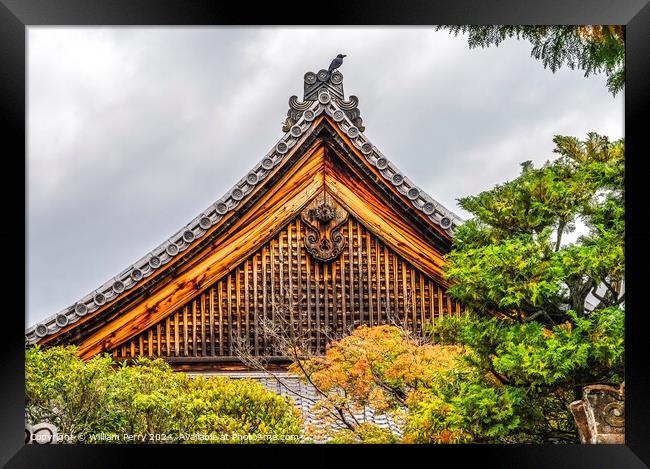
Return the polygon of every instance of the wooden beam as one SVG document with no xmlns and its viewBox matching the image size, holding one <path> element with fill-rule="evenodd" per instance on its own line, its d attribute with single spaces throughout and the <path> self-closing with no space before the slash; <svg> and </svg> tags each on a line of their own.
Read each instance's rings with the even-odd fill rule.
<svg viewBox="0 0 650 469">
<path fill-rule="evenodd" d="M 259 350 L 258 322 L 258 286 L 257 282 L 258 278 L 258 273 L 257 264 L 259 255 L 256 255 L 253 259 L 253 266 L 252 264 L 253 272 L 253 300 L 254 330 L 254 344 L 253 351 L 254 355 L 258 356 L 260 355 Z"/>
<path fill-rule="evenodd" d="M 315 287 L 315 307 L 316 341 L 316 349 L 318 354 L 322 353 L 321 348 L 321 338 L 320 315 L 320 288 L 319 290 L 320 281 L 319 268 L 320 264 L 317 262 L 314 263 Z"/>
<path fill-rule="evenodd" d="M 209 304 L 210 326 L 210 356 L 216 356 L 215 347 L 215 338 L 214 334 L 215 328 L 215 313 L 214 290 L 214 286 L 209 291 Z"/>
<path fill-rule="evenodd" d="M 157 323 L 156 344 L 156 354 L 157 356 L 161 356 L 161 345 L 162 341 L 161 330 L 161 323 Z"/>
<path fill-rule="evenodd" d="M 389 201 L 383 200 L 350 170 L 345 169 L 345 164 L 337 165 L 324 157 L 325 153 L 322 145 L 314 148 L 261 196 L 256 205 L 246 212 L 238 213 L 239 218 L 228 229 L 187 264 L 179 268 L 176 278 L 152 293 L 150 297 L 132 302 L 113 320 L 103 325 L 79 344 L 77 353 L 83 358 L 89 358 L 104 350 L 109 350 L 125 342 L 172 313 L 232 270 L 234 266 L 273 236 L 288 220 L 297 215 L 308 202 L 322 190 L 323 180 L 329 192 L 369 230 L 408 262 L 445 287 L 442 271 L 443 259 L 441 254 L 412 230 L 405 218 L 390 205 Z M 358 241 L 357 259 L 361 260 L 362 244 Z M 353 274 L 349 271 L 350 293 L 353 287 Z M 359 308 L 361 314 L 365 306 L 361 296 Z M 318 304 L 316 314 L 320 321 L 320 309 Z M 362 278 L 354 286 L 361 286 Z M 369 297 L 369 309 L 373 299 Z M 272 258 L 270 268 L 275 263 Z M 187 334 L 187 321 L 184 328 Z M 349 262 L 353 261 L 351 252 Z M 369 270 L 372 264 L 369 258 Z"/>
<path fill-rule="evenodd" d="M 205 292 L 200 295 L 200 306 L 199 310 L 201 319 L 201 339 L 202 347 L 201 354 L 206 357 L 206 338 L 205 327 L 206 323 L 205 306 L 206 297 Z"/>
<path fill-rule="evenodd" d="M 348 150 L 356 156 L 357 161 L 361 162 L 374 176 L 374 181 L 382 181 L 382 185 L 390 191 L 394 198 L 402 200 L 407 207 L 411 207 L 411 201 L 392 184 L 384 179 L 379 170 L 368 162 L 366 158 L 354 145 L 348 136 L 333 122 L 328 115 L 324 120 L 328 121 L 331 127 L 338 136 L 344 143 Z M 431 221 L 427 215 L 420 211 L 415 209 L 411 211 L 422 223 L 440 235 L 444 239 L 450 240 L 451 238 L 439 225 Z M 341 162 L 348 163 L 349 158 L 344 158 L 338 148 L 330 146 L 327 152 L 328 160 L 333 162 L 333 153 L 339 156 Z M 357 179 L 364 182 L 368 186 L 368 177 L 360 174 L 356 165 L 346 164 L 346 167 L 352 170 L 358 175 Z"/>
<path fill-rule="evenodd" d="M 386 324 L 390 324 L 390 320 L 391 314 L 395 314 L 395 309 L 391 309 L 391 299 L 389 283 L 390 283 L 389 253 L 389 251 L 384 243 L 382 249 L 384 255 L 385 283 L 385 296 L 386 300 L 385 321 Z"/>
<path fill-rule="evenodd" d="M 162 288 L 144 301 L 136 304 L 117 318 L 106 324 L 92 335 L 79 344 L 78 353 L 82 358 L 89 358 L 102 351 L 111 349 L 155 323 L 205 289 L 221 276 L 229 271 L 237 261 L 251 252 L 273 235 L 286 220 L 298 214 L 302 207 L 317 194 L 322 187 L 322 177 L 317 176 L 322 173 L 322 158 L 320 162 L 312 160 L 282 187 L 287 189 L 276 194 L 272 200 L 243 216 L 238 223 L 238 230 L 231 230 L 220 240 L 213 244 L 208 256 L 179 274 L 176 280 Z"/>
<path fill-rule="evenodd" d="M 262 316 L 264 321 L 266 321 L 268 317 L 267 314 L 267 305 L 268 301 L 267 292 L 267 256 L 268 250 L 266 246 L 263 246 L 261 251 L 262 263 Z M 267 348 L 267 339 L 266 334 L 262 336 L 262 342 L 263 346 L 262 350 L 265 352 Z"/>
<path fill-rule="evenodd" d="M 245 227 L 256 220 L 265 213 L 270 213 L 273 220 L 278 223 L 278 215 L 273 213 L 273 208 L 281 206 L 280 196 L 287 195 L 287 187 L 297 193 L 301 192 L 304 188 L 301 184 L 296 185 L 297 179 L 314 170 L 318 173 L 322 173 L 324 149 L 323 142 L 316 140 L 304 153 L 300 159 L 300 163 L 288 169 L 283 176 L 270 187 L 266 184 L 258 184 L 238 205 L 243 205 L 252 198 L 259 197 L 256 203 L 257 210 L 251 210 L 244 215 L 235 210 L 228 212 L 221 221 L 209 229 L 206 236 L 216 231 L 226 222 L 233 222 L 227 231 L 222 233 L 205 249 L 193 257 L 193 262 L 179 267 L 178 264 L 183 261 L 183 256 L 179 256 L 172 261 L 167 263 L 146 279 L 150 281 L 166 273 L 171 269 L 177 269 L 175 275 L 163 282 L 167 285 L 173 280 L 179 281 L 176 277 L 189 271 L 193 271 L 199 262 L 202 266 L 207 257 L 212 259 L 213 249 L 221 244 L 241 227 Z M 46 336 L 37 342 L 43 346 L 56 340 L 59 336 L 88 322 L 106 310 L 114 306 L 116 300 L 112 300 L 96 310 L 53 334 Z M 121 311 L 127 311 L 136 307 L 141 304 L 142 298 L 135 297 L 128 303 L 121 306 Z M 270 180 L 287 165 L 279 165 L 266 176 L 266 180 Z M 296 143 L 285 157 L 285 161 L 290 160 L 292 153 L 301 146 Z M 206 237 L 201 237 L 192 243 L 189 249 L 202 241 Z M 101 327 L 91 333 L 94 335 L 105 329 Z M 316 119 L 315 124 L 323 120 L 323 115 Z M 124 300 L 121 295 L 118 300 Z M 235 249 L 240 252 L 241 247 Z"/>
<path fill-rule="evenodd" d="M 245 333 L 246 342 L 249 343 L 250 341 L 250 304 L 249 297 L 250 299 L 249 290 L 249 260 L 244 263 L 244 292 L 245 312 L 246 318 L 245 316 L 246 335 Z"/>
<path fill-rule="evenodd" d="M 380 250 L 380 244 L 375 236 L 373 239 L 373 244 L 375 247 L 376 260 L 375 258 L 376 291 L 377 308 L 376 325 L 380 325 L 381 323 L 381 284 L 381 271 Z"/>
<path fill-rule="evenodd" d="M 165 330 L 166 334 L 166 338 L 165 355 L 169 356 L 171 355 L 170 340 L 170 317 L 167 317 L 166 320 Z"/>
<path fill-rule="evenodd" d="M 227 291 L 227 308 L 228 318 L 227 322 L 228 336 L 228 354 L 232 356 L 234 352 L 233 347 L 233 326 L 232 303 L 232 276 L 229 274 L 227 277 L 226 287 Z"/>
<path fill-rule="evenodd" d="M 179 324 L 178 326 L 179 320 L 179 315 L 178 313 L 171 316 L 174 325 L 175 337 L 174 347 L 175 351 L 175 356 L 179 356 Z"/>
<path fill-rule="evenodd" d="M 218 299 L 219 321 L 219 355 L 224 356 L 224 347 L 223 324 L 223 310 L 222 303 L 223 305 L 222 281 L 218 281 Z"/>
<path fill-rule="evenodd" d="M 304 191 L 304 185 L 292 184 L 309 172 L 308 166 L 322 164 L 325 155 L 329 162 L 329 166 L 346 166 L 365 187 L 361 195 L 362 199 L 372 192 L 373 198 L 365 205 L 381 207 L 375 204 L 378 192 L 371 190 L 367 171 L 375 175 L 374 179 L 381 182 L 397 199 L 401 199 L 404 207 L 410 207 L 410 202 L 391 184 L 383 180 L 378 170 L 365 159 L 348 138 L 328 116 L 323 115 L 318 117 L 312 125 L 312 129 L 321 128 L 323 123 L 329 126 L 343 144 L 347 147 L 346 151 L 354 155 L 355 163 L 339 147 L 333 148 L 327 140 L 315 139 L 305 151 L 304 146 L 311 132 L 305 133 L 284 158 L 284 163 L 279 165 L 238 204 L 244 207 L 249 200 L 256 199 L 256 204 L 246 213 L 231 211 L 208 231 L 208 235 L 219 232 L 224 224 L 232 224 L 208 246 L 194 255 L 190 263 L 184 264 L 185 260 L 182 255 L 163 266 L 146 279 L 148 283 L 172 269 L 176 269 L 175 276 L 168 276 L 150 292 L 148 298 L 137 295 L 127 296 L 129 302 L 120 306 L 120 314 L 113 316 L 109 323 L 90 326 L 92 331 L 79 342 L 79 354 L 84 357 L 90 357 L 102 350 L 113 348 L 169 314 L 227 272 L 235 257 L 241 259 L 243 255 L 263 238 L 271 236 L 274 228 L 268 224 L 241 240 L 237 239 L 240 231 L 258 223 L 262 215 L 268 214 L 277 228 L 293 209 L 274 210 L 295 195 Z M 389 239 L 391 227 L 381 230 L 381 215 L 365 225 L 410 262 L 446 287 L 445 280 L 432 274 L 440 275 L 441 256 L 432 249 L 424 252 L 420 259 L 405 253 L 409 246 L 409 239 L 404 239 L 403 232 Z M 126 297 L 122 296 L 116 300 L 110 301 L 94 312 L 42 339 L 38 343 L 42 345 L 57 341 L 60 336 L 85 325 Z M 443 238 L 449 239 L 448 235 L 420 211 L 410 208 L 408 213 L 414 214 Z M 361 205 L 350 204 L 350 208 L 366 224 Z M 289 166 L 298 148 L 303 148 L 301 157 Z M 191 249 L 206 239 L 202 236 L 192 243 Z M 412 253 L 421 252 L 421 244 L 411 248 Z M 360 171 L 360 164 L 366 166 L 364 175 Z M 132 321 L 133 317 L 135 313 L 139 320 Z M 432 260 L 427 267 L 426 259 Z"/>
<path fill-rule="evenodd" d="M 424 276 L 421 274 L 419 274 L 419 281 L 420 303 L 420 332 L 424 332 L 424 326 L 426 321 L 425 308 L 425 297 L 426 299 L 425 291 Z"/>
<path fill-rule="evenodd" d="M 361 227 L 357 226 L 356 232 L 357 248 L 357 263 L 358 261 L 357 269 L 358 279 L 357 288 L 358 288 L 357 292 L 359 300 L 359 325 L 364 324 L 364 303 L 363 292 L 364 288 L 363 275 L 362 242 L 361 231 Z"/>
<path fill-rule="evenodd" d="M 306 324 L 303 324 L 303 297 L 299 296 L 303 293 L 302 279 L 303 275 L 302 258 L 301 222 L 301 221 L 298 217 L 296 220 L 296 236 L 297 272 L 297 284 L 298 296 L 297 300 L 298 316 L 298 331 L 301 337 L 304 332 L 303 329 Z"/>
<path fill-rule="evenodd" d="M 327 187 L 338 200 L 347 209 L 368 229 L 406 260 L 444 286 L 448 286 L 448 282 L 443 276 L 442 267 L 445 263 L 441 253 L 432 246 L 424 241 L 411 230 L 406 221 L 383 201 L 377 199 L 373 199 L 371 194 L 361 192 L 355 187 L 354 183 L 341 181 L 339 175 L 329 174 L 326 181 Z"/>
<path fill-rule="evenodd" d="M 353 268 L 354 262 L 353 240 L 352 221 L 349 217 L 348 220 L 348 256 L 347 270 L 349 274 L 349 299 L 350 297 L 349 306 L 349 323 L 348 328 L 354 328 L 354 313 L 355 309 L 354 300 L 355 295 L 354 290 L 354 283 L 355 269 Z"/>
<path fill-rule="evenodd" d="M 195 357 L 197 354 L 197 349 L 198 341 L 196 337 L 197 329 L 197 316 L 196 297 L 192 301 L 192 353 Z"/>
<path fill-rule="evenodd" d="M 183 345 L 184 355 L 188 355 L 189 342 L 188 335 L 188 307 L 184 305 L 183 310 Z"/>
</svg>

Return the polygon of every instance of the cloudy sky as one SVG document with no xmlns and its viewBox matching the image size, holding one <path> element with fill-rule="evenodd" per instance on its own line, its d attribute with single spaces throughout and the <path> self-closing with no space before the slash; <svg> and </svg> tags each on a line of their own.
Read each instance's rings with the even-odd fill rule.
<svg viewBox="0 0 650 469">
<path fill-rule="evenodd" d="M 563 69 L 553 74 L 530 56 L 530 44 L 511 40 L 496 48 L 468 50 L 467 39 L 428 27 L 386 28 L 75 28 L 28 27 L 28 140 L 27 173 L 28 270 L 26 326 L 58 312 L 116 275 L 166 239 L 230 189 L 282 136 L 281 128 L 292 93 L 302 98 L 303 73 L 326 68 L 338 52 L 347 54 L 343 68 L 345 93 L 358 95 L 367 136 L 416 184 L 464 219 L 469 215 L 457 206 L 456 198 L 476 193 L 518 176 L 521 161 L 543 162 L 553 157 L 552 136 L 560 134 L 582 137 L 592 130 L 616 139 L 623 137 L 623 96 L 612 97 L 606 90 L 604 76 L 583 77 L 582 72 Z"/>
</svg>

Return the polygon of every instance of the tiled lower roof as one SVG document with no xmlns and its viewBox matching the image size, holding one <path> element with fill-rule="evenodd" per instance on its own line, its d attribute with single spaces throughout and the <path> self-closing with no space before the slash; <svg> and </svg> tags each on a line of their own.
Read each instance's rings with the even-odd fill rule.
<svg viewBox="0 0 650 469">
<path fill-rule="evenodd" d="M 303 434 L 316 442 L 325 443 L 327 438 L 319 437 L 319 435 L 346 428 L 341 422 L 322 418 L 314 408 L 314 401 L 319 401 L 320 396 L 311 384 L 305 382 L 297 375 L 286 372 L 275 372 L 271 375 L 263 372 L 203 372 L 201 373 L 187 373 L 193 375 L 227 377 L 233 379 L 251 379 L 260 383 L 268 389 L 273 391 L 279 395 L 289 396 L 294 401 L 294 405 L 301 411 L 303 422 Z M 356 420 L 361 423 L 371 423 L 388 430 L 400 439 L 403 434 L 403 422 L 389 415 L 375 412 L 371 407 L 365 406 L 363 412 L 353 413 Z"/>
<path fill-rule="evenodd" d="M 194 241 L 202 237 L 228 213 L 236 209 L 244 198 L 266 179 L 272 169 L 285 161 L 290 150 L 307 133 L 312 131 L 318 115 L 325 114 L 332 118 L 341 130 L 372 166 L 376 167 L 385 181 L 393 186 L 409 200 L 415 209 L 422 212 L 436 225 L 443 229 L 449 236 L 453 236 L 454 229 L 464 221 L 457 215 L 427 194 L 401 172 L 363 133 L 357 96 L 350 96 L 346 102 L 343 92 L 343 75 L 338 71 L 330 74 L 324 69 L 316 74 L 312 72 L 305 74 L 305 95 L 303 102 L 298 101 L 297 96 L 290 97 L 286 132 L 277 144 L 271 148 L 261 161 L 221 198 L 212 204 L 172 236 L 123 271 L 63 310 L 26 329 L 25 336 L 28 343 L 33 344 L 96 311 L 105 304 L 127 295 L 129 291 L 146 282 L 147 278 L 185 252 Z"/>
</svg>

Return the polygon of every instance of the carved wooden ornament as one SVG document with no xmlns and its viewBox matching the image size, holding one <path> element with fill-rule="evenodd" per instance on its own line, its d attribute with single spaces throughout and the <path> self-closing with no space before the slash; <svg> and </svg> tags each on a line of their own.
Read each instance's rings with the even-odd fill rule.
<svg viewBox="0 0 650 469">
<path fill-rule="evenodd" d="M 306 230 L 306 234 L 304 240 L 306 250 L 316 259 L 323 261 L 328 261 L 334 259 L 339 256 L 347 244 L 346 240 L 341 231 L 341 226 L 348 218 L 348 212 L 330 196 L 325 192 L 321 192 L 301 213 L 301 217 L 305 224 Z"/>
<path fill-rule="evenodd" d="M 572 402 L 569 407 L 575 419 L 581 443 L 586 444 L 625 444 L 625 387 L 623 382 L 619 389 L 608 385 L 599 384 L 584 386 L 583 391 L 583 399 Z"/>
</svg>

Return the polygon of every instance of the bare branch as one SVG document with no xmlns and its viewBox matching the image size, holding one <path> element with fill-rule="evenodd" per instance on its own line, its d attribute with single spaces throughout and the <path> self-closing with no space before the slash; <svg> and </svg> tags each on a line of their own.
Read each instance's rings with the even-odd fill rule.
<svg viewBox="0 0 650 469">
<path fill-rule="evenodd" d="M 529 316 L 524 319 L 524 323 L 532 322 L 534 320 L 538 317 L 543 316 L 550 324 L 554 325 L 556 324 L 553 320 L 548 314 L 545 310 L 542 309 L 537 311 L 533 314 Z"/>
</svg>

